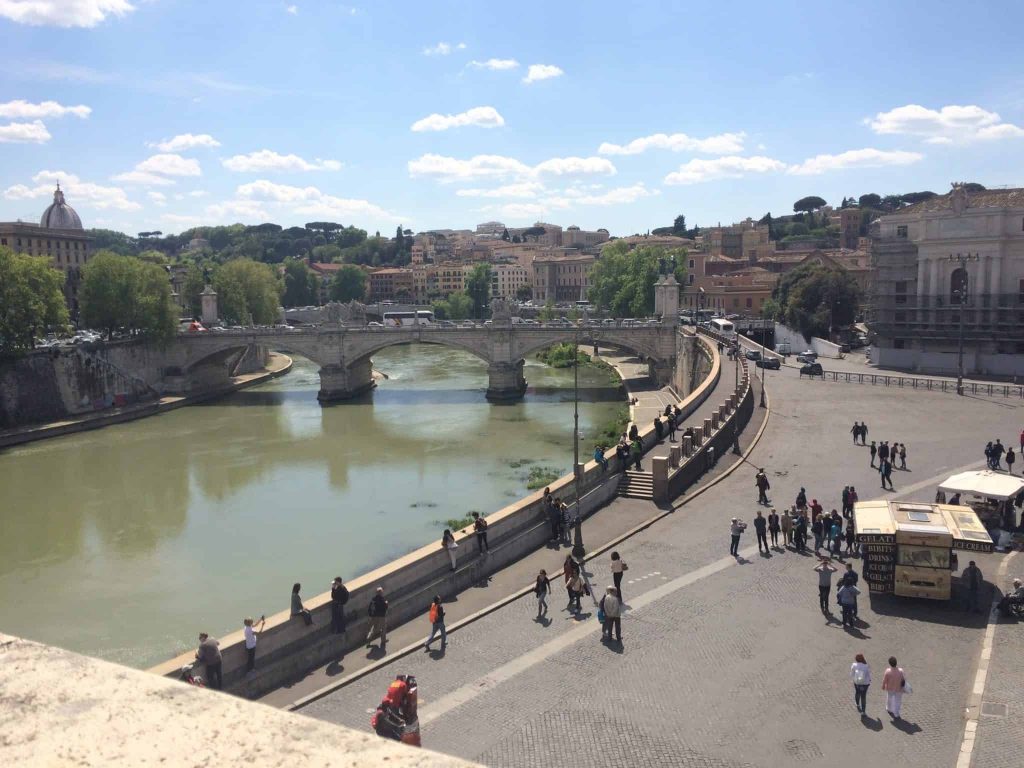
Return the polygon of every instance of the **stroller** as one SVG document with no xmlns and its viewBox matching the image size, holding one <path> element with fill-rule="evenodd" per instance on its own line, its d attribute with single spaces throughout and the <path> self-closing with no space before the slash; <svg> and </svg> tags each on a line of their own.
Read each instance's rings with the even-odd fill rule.
<svg viewBox="0 0 1024 768">
<path fill-rule="evenodd" d="M 187 664 L 182 667 L 179 679 L 191 685 L 198 687 L 205 687 L 204 679 L 198 675 L 194 675 L 193 670 L 196 664 Z"/>
<path fill-rule="evenodd" d="M 413 746 L 421 746 L 420 734 L 417 711 L 418 688 L 414 675 L 398 675 L 395 681 L 391 683 L 384 697 L 371 718 L 371 726 L 378 735 Z"/>
</svg>

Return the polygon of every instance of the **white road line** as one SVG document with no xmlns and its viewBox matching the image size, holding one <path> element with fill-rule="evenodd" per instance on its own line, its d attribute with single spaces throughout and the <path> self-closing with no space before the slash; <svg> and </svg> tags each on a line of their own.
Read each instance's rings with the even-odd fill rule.
<svg viewBox="0 0 1024 768">
<path fill-rule="evenodd" d="M 594 638 L 599 630 L 596 621 L 583 621 L 576 627 L 501 666 L 489 673 L 445 695 L 420 711 L 420 725 L 425 725 L 445 715 L 451 711 L 496 688 L 519 674 L 544 661 L 566 648 L 588 637 Z M 707 565 L 671 580 L 631 600 L 629 604 L 628 613 L 640 610 L 660 599 L 737 564 L 737 559 L 730 556 L 722 558 Z M 755 555 L 756 547 L 750 547 L 740 551 L 745 559 Z"/>
</svg>

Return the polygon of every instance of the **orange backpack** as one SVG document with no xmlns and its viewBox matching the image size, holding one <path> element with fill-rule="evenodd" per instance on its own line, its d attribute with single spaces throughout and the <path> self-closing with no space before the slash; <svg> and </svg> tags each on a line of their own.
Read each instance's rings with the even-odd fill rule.
<svg viewBox="0 0 1024 768">
<path fill-rule="evenodd" d="M 430 607 L 429 614 L 429 619 L 432 624 L 437 622 L 438 618 L 438 607 L 439 607 L 437 603 L 432 603 Z"/>
</svg>

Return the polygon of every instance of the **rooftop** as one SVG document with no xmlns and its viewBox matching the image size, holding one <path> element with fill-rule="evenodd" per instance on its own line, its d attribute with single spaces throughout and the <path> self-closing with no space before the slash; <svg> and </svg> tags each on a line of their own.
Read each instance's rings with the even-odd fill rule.
<svg viewBox="0 0 1024 768">
<path fill-rule="evenodd" d="M 1024 208 L 1024 188 L 1008 188 L 1006 189 L 994 189 L 977 192 L 966 192 L 968 208 Z M 937 196 L 923 202 L 894 211 L 892 215 L 898 215 L 917 214 L 951 209 L 953 191 L 946 194 Z"/>
</svg>

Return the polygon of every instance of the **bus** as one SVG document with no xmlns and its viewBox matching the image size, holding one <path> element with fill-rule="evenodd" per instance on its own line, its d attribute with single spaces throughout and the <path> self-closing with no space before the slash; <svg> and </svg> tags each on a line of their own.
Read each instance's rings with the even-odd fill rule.
<svg viewBox="0 0 1024 768">
<path fill-rule="evenodd" d="M 709 327 L 711 330 L 723 335 L 730 339 L 735 339 L 736 334 L 734 324 L 730 321 L 720 318 L 714 318 L 709 321 Z"/>
<path fill-rule="evenodd" d="M 383 325 L 386 327 L 399 327 L 423 325 L 430 325 L 434 324 L 434 313 L 429 310 L 417 310 L 415 311 L 387 312 L 383 313 Z"/>
<path fill-rule="evenodd" d="M 959 569 L 957 551 L 985 553 L 992 552 L 994 544 L 986 529 L 972 509 L 964 506 L 882 500 L 856 502 L 854 509 L 855 538 L 860 546 L 864 578 L 870 593 L 945 600 L 951 599 L 952 574 Z"/>
</svg>

